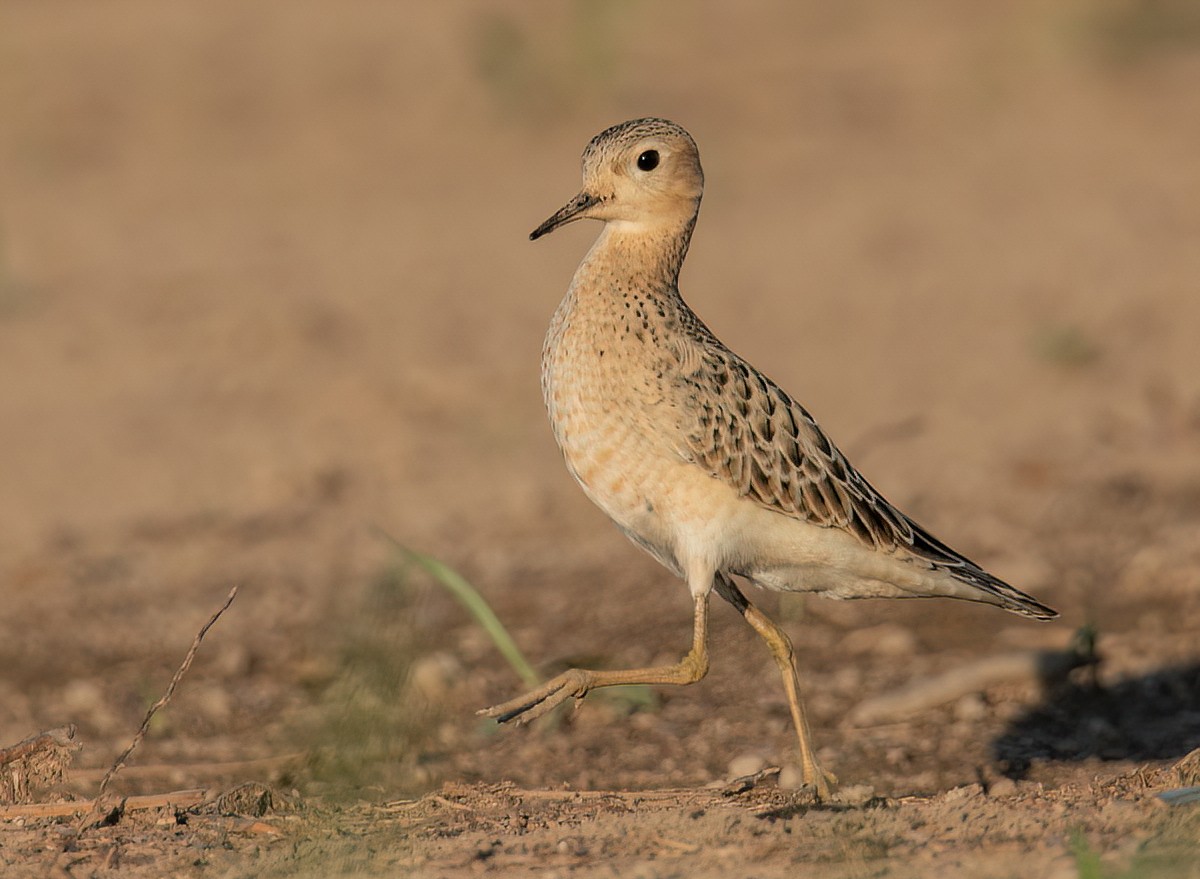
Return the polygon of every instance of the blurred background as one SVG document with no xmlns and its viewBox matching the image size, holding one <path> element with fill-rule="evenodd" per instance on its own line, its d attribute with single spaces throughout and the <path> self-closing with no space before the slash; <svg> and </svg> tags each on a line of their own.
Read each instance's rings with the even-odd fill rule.
<svg viewBox="0 0 1200 879">
<path fill-rule="evenodd" d="M 580 658 L 616 668 L 677 657 L 689 642 L 688 593 L 594 511 L 563 468 L 541 408 L 538 354 L 549 317 L 598 227 L 580 223 L 532 245 L 526 234 L 578 190 L 578 155 L 595 132 L 632 116 L 663 115 L 687 127 L 700 145 L 708 188 L 681 287 L 710 328 L 802 401 L 878 488 L 951 544 L 1064 612 L 1064 624 L 1038 627 L 990 609 L 948 604 L 765 602 L 796 637 L 827 762 L 845 776 L 889 760 L 894 785 L 948 784 L 971 763 L 833 730 L 854 702 L 944 663 L 989 650 L 1065 643 L 1072 628 L 1090 621 L 1109 637 L 1112 674 L 1136 674 L 1188 659 L 1200 609 L 1200 15 L 1189 0 L 1063 0 L 1007 3 L 571 2 L 42 2 L 7 0 L 0 9 L 0 744 L 72 720 L 87 742 L 81 765 L 106 767 L 169 678 L 196 629 L 235 583 L 242 595 L 218 625 L 138 759 L 174 766 L 308 753 L 291 782 L 414 790 L 444 778 L 514 778 L 526 784 L 641 785 L 711 781 L 740 748 L 786 760 L 792 743 L 782 691 L 766 653 L 727 608 L 717 614 L 711 679 L 638 710 L 597 700 L 568 729 L 496 733 L 469 713 L 522 687 L 476 624 L 439 586 L 401 562 L 381 531 L 454 567 L 474 582 L 542 674 Z M 999 710 L 955 721 L 981 757 L 1006 720 Z M 161 789 L 161 778 L 128 774 L 127 785 Z"/>
</svg>

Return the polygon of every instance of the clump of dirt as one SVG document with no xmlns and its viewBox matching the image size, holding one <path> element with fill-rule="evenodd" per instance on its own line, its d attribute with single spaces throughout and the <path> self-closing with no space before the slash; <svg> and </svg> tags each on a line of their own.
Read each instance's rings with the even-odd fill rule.
<svg viewBox="0 0 1200 879">
<path fill-rule="evenodd" d="M 67 726 L 34 735 L 12 746 L 0 748 L 0 804 L 28 802 L 36 791 L 62 781 L 75 754 L 82 747 L 75 739 L 76 730 L 74 726 Z"/>
</svg>

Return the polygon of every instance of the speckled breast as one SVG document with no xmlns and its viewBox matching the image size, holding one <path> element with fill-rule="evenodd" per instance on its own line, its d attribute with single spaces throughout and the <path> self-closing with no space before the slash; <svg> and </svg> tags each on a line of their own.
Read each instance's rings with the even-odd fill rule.
<svg viewBox="0 0 1200 879">
<path fill-rule="evenodd" d="M 665 424 L 662 353 L 654 351 L 654 338 L 627 329 L 620 320 L 578 309 L 573 296 L 569 294 L 557 310 L 544 343 L 542 369 L 543 392 L 553 431 L 569 469 L 591 499 L 633 538 L 666 562 L 672 540 L 660 506 L 670 490 L 663 463 L 679 461 L 670 446 L 669 427 Z"/>
</svg>

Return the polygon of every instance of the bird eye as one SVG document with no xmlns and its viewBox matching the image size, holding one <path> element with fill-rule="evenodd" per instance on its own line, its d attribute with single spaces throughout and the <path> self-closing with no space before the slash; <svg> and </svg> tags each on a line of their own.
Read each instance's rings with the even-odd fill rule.
<svg viewBox="0 0 1200 879">
<path fill-rule="evenodd" d="M 647 150 L 640 154 L 636 161 L 637 167 L 642 171 L 647 172 L 656 168 L 659 163 L 659 154 L 657 150 Z"/>
</svg>

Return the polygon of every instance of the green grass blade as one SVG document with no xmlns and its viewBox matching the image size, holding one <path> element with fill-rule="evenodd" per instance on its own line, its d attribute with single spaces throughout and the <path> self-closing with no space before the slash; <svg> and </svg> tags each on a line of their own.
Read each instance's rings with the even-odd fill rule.
<svg viewBox="0 0 1200 879">
<path fill-rule="evenodd" d="M 1070 849 L 1075 861 L 1075 865 L 1079 879 L 1103 879 L 1103 875 L 1100 857 L 1098 853 L 1092 849 L 1085 835 L 1081 829 L 1077 829 L 1072 832 L 1070 840 Z"/>
<path fill-rule="evenodd" d="M 468 611 L 485 630 L 497 648 L 527 687 L 532 688 L 540 685 L 541 679 L 523 655 L 501 622 L 483 597 L 466 579 L 441 561 L 406 547 L 384 534 L 402 556 L 422 568 L 451 593 Z"/>
</svg>

